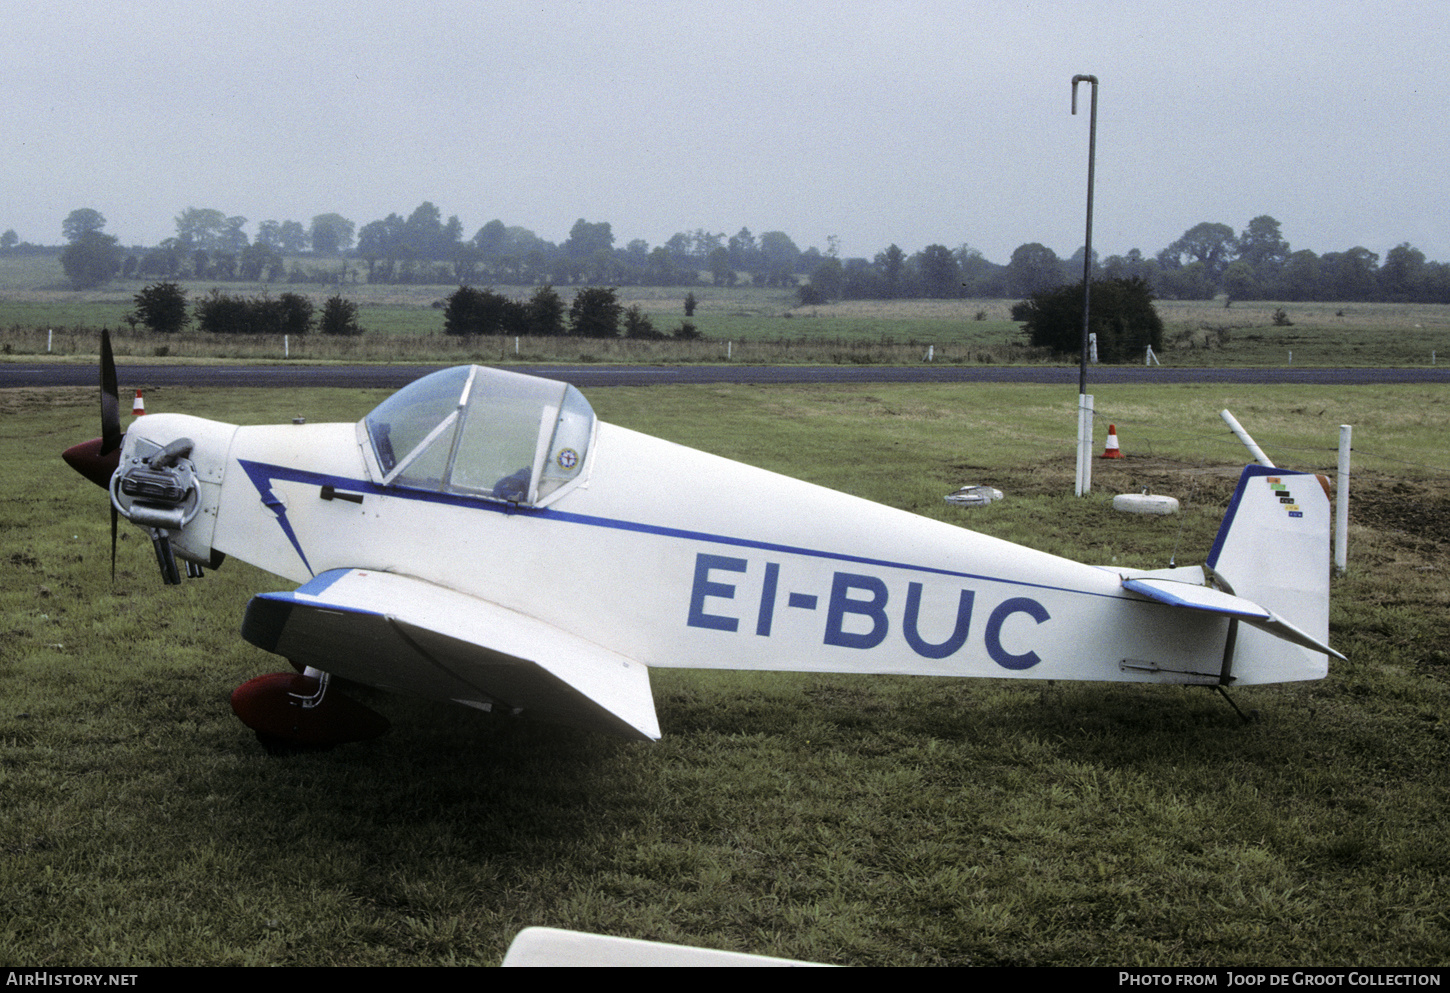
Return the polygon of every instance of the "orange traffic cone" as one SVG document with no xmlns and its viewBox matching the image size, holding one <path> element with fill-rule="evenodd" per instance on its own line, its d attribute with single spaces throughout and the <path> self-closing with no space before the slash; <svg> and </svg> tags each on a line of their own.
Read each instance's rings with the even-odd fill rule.
<svg viewBox="0 0 1450 993">
<path fill-rule="evenodd" d="M 145 411 L 144 402 L 141 389 L 136 389 L 132 412 L 132 416 L 139 416 L 144 415 Z"/>
<path fill-rule="evenodd" d="M 1104 452 L 1101 457 L 1107 459 L 1123 458 L 1124 457 L 1120 449 L 1115 425 L 1110 424 L 1109 431 Z"/>
</svg>

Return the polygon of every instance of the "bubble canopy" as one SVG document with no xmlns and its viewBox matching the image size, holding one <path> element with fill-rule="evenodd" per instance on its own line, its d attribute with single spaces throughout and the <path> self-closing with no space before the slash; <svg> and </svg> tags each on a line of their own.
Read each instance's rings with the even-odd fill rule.
<svg viewBox="0 0 1450 993">
<path fill-rule="evenodd" d="M 592 407 L 578 390 L 566 383 L 474 365 L 454 367 L 427 375 L 392 395 L 359 422 L 359 435 L 376 480 L 384 485 L 462 494 L 526 505 L 541 505 L 580 477 L 596 423 Z"/>
</svg>

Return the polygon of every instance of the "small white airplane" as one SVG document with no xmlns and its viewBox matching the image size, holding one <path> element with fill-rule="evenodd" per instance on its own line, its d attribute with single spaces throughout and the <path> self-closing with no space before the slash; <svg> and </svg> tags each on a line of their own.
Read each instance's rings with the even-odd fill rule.
<svg viewBox="0 0 1450 993">
<path fill-rule="evenodd" d="M 1323 678 L 1329 665 L 1328 622 L 1330 508 L 1326 481 L 1305 472 L 1247 467 L 1205 565 L 1146 571 L 1085 565 L 604 423 L 577 389 L 565 383 L 478 366 L 459 366 L 427 375 L 394 394 L 357 423 L 241 426 L 179 414 L 149 413 L 121 435 L 109 338 L 102 341 L 102 438 L 69 449 L 65 459 L 111 493 L 113 564 L 117 513 L 151 532 L 166 581 L 179 583 L 173 552 L 194 575 L 232 555 L 301 585 L 251 599 L 241 635 L 300 670 L 254 678 L 233 693 L 233 710 L 270 746 L 327 745 L 373 737 L 388 721 L 339 691 L 332 678 L 637 738 L 660 737 L 648 669 L 668 667 L 1094 680 L 1233 686 Z"/>
</svg>

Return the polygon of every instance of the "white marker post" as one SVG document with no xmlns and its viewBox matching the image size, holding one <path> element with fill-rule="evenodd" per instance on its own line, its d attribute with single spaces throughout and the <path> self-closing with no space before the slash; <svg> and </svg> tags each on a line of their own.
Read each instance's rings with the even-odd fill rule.
<svg viewBox="0 0 1450 993">
<path fill-rule="evenodd" d="M 1266 467 L 1275 468 L 1274 463 L 1270 460 L 1236 419 L 1228 410 L 1224 408 L 1221 412 L 1221 417 L 1230 428 L 1245 445 L 1258 463 Z"/>
<path fill-rule="evenodd" d="M 1091 477 L 1094 409 L 1094 395 L 1082 394 L 1079 396 L 1077 464 L 1075 486 L 1075 495 L 1079 497 L 1086 495 L 1091 490 Z"/>
<path fill-rule="evenodd" d="M 1352 425 L 1341 425 L 1338 457 L 1337 492 L 1335 506 L 1334 562 L 1336 573 L 1343 574 L 1347 571 L 1347 538 Z"/>
</svg>

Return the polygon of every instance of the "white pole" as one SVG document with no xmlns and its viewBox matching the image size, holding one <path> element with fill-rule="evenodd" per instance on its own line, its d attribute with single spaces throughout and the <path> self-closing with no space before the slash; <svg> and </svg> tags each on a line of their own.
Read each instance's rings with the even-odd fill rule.
<svg viewBox="0 0 1450 993">
<path fill-rule="evenodd" d="M 1094 400 L 1093 395 L 1079 394 L 1077 462 L 1075 485 L 1075 495 L 1079 497 L 1086 495 L 1091 490 L 1091 450 L 1093 435 L 1093 420 Z"/>
<path fill-rule="evenodd" d="M 1347 568 L 1347 539 L 1352 425 L 1341 425 L 1338 464 L 1337 492 L 1335 508 L 1336 517 L 1335 528 L 1334 559 L 1336 573 L 1343 574 Z"/>
<path fill-rule="evenodd" d="M 284 358 L 290 358 L 290 342 L 289 340 L 290 336 L 284 334 Z"/>
<path fill-rule="evenodd" d="M 515 348 L 516 358 L 519 354 L 520 342 L 519 336 L 516 336 L 515 341 Z"/>
<path fill-rule="evenodd" d="M 1083 486 L 1084 456 L 1083 442 L 1084 424 L 1084 413 L 1086 406 L 1086 394 L 1079 394 L 1079 402 L 1077 410 L 1077 431 L 1075 459 L 1075 472 L 1074 495 L 1078 497 L 1082 496 L 1084 492 Z"/>
<path fill-rule="evenodd" d="M 1258 463 L 1266 467 L 1273 468 L 1274 465 L 1229 411 L 1226 409 L 1221 411 L 1221 417 L 1230 428 L 1245 445 Z"/>
<path fill-rule="evenodd" d="M 47 354 L 51 353 L 53 336 L 53 329 L 48 329 L 47 344 Z M 1433 352 L 1432 354 L 1432 365 L 1433 363 Z"/>
<path fill-rule="evenodd" d="M 733 340 L 727 342 L 727 362 L 731 359 L 733 352 Z"/>
</svg>

